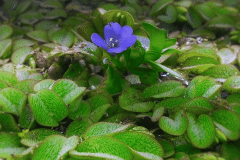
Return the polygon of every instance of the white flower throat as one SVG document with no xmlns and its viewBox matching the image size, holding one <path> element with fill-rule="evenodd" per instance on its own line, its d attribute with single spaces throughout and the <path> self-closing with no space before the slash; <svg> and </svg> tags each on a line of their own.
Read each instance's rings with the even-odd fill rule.
<svg viewBox="0 0 240 160">
<path fill-rule="evenodd" d="M 108 39 L 106 43 L 108 48 L 114 48 L 119 47 L 119 40 L 115 38 L 110 38 L 109 41 Z"/>
</svg>

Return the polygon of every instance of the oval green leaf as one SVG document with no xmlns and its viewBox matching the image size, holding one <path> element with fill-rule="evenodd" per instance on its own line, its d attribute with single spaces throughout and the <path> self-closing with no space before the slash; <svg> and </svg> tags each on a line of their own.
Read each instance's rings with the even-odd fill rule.
<svg viewBox="0 0 240 160">
<path fill-rule="evenodd" d="M 171 97 L 175 97 L 180 96 L 183 92 L 185 87 L 179 82 L 177 81 L 168 81 L 160 83 L 159 83 L 146 88 L 143 92 L 143 95 L 147 98 L 153 97 L 154 98 L 158 98 Z"/>
<path fill-rule="evenodd" d="M 66 136 L 69 137 L 74 135 L 78 135 L 76 136 L 82 137 L 82 136 L 86 131 L 89 126 L 92 125 L 92 121 L 88 119 L 84 118 L 86 119 L 80 119 L 82 120 L 77 119 L 75 120 L 71 123 L 69 125 L 66 131 Z"/>
<path fill-rule="evenodd" d="M 92 159 L 100 159 L 98 158 L 105 159 L 126 160 L 132 160 L 133 158 L 132 152 L 131 151 L 126 145 L 121 142 L 120 142 L 113 138 L 105 136 L 100 136 L 98 137 L 92 137 L 84 141 L 77 146 L 76 150 L 70 151 L 70 156 L 77 159 L 89 158 Z"/>
<path fill-rule="evenodd" d="M 79 138 L 78 136 L 74 136 L 67 138 L 64 137 L 59 135 L 54 135 L 47 137 L 39 146 L 36 150 L 35 148 L 32 158 L 32 160 L 39 160 L 40 156 L 42 160 L 43 159 L 51 159 L 58 160 L 65 159 L 66 155 L 67 157 L 68 151 L 69 151 L 75 148 L 79 142 Z"/>
<path fill-rule="evenodd" d="M 213 113 L 211 116 L 216 127 L 225 134 L 226 137 L 231 140 L 237 140 L 239 138 L 240 132 L 240 123 L 239 118 L 235 113 L 228 110 L 218 110 L 214 112 Z"/>
<path fill-rule="evenodd" d="M 62 134 L 54 130 L 43 128 L 37 128 L 39 129 L 35 129 L 27 133 L 22 137 L 21 142 L 23 144 L 30 147 L 33 146 L 42 141 L 47 137 L 51 135 L 60 135 Z"/>
<path fill-rule="evenodd" d="M 0 106 L 2 106 L 3 111 L 17 115 L 19 115 L 22 111 L 23 108 L 26 103 L 27 97 L 23 92 L 17 89 L 13 88 L 4 88 L 4 89 L 0 91 Z"/>
<path fill-rule="evenodd" d="M 7 39 L 0 41 L 0 58 L 4 59 L 9 58 L 12 52 L 12 40 L 10 39 Z"/>
<path fill-rule="evenodd" d="M 20 129 L 15 121 L 13 116 L 9 114 L 4 113 L 0 113 L 0 123 L 1 127 L 0 129 L 1 131 L 10 132 L 20 132 Z"/>
<path fill-rule="evenodd" d="M 35 118 L 38 123 L 45 126 L 58 126 L 58 122 L 59 122 L 63 119 L 68 115 L 68 110 L 65 103 L 64 102 L 56 93 L 50 90 L 46 89 L 38 91 L 36 94 L 31 94 L 28 96 L 28 100 L 30 105 L 30 107 L 33 112 Z"/>
<path fill-rule="evenodd" d="M 33 39 L 41 42 L 48 42 L 49 40 L 48 39 L 48 35 L 47 31 L 41 30 L 34 30 L 36 31 L 32 31 L 28 33 L 27 32 L 27 36 L 28 36 Z"/>
<path fill-rule="evenodd" d="M 50 85 L 51 87 L 55 81 L 51 79 L 46 79 L 44 80 L 43 80 L 34 85 L 34 88 L 33 88 L 35 92 L 39 91 L 43 89 L 50 89 Z"/>
<path fill-rule="evenodd" d="M 195 115 L 189 114 L 187 114 L 188 119 L 189 123 L 187 130 L 188 136 L 190 140 L 193 145 L 199 148 L 206 148 L 210 146 L 213 142 L 215 138 L 215 127 L 211 118 L 207 115 L 203 114 L 198 117 L 198 119 L 196 119 Z"/>
<path fill-rule="evenodd" d="M 0 28 L 0 41 L 4 39 L 8 38 L 12 35 L 13 31 L 12 27 L 8 25 L 1 25 Z"/>
<path fill-rule="evenodd" d="M 17 83 L 18 81 L 15 75 L 9 72 L 0 71 L 0 80 L 5 82 L 10 86 L 11 86 Z"/>
<path fill-rule="evenodd" d="M 184 111 L 182 110 L 177 112 L 176 112 L 173 119 L 172 119 L 168 117 L 162 116 L 159 121 L 159 123 L 158 123 L 160 128 L 165 132 L 172 135 L 179 135 L 177 136 L 184 134 L 187 128 L 188 122 L 187 117 Z"/>
<path fill-rule="evenodd" d="M 33 51 L 32 47 L 23 47 L 21 48 L 20 48 L 13 52 L 12 56 L 11 57 L 12 63 L 17 64 L 22 64 L 28 59 L 31 54 L 33 54 L 34 49 Z"/>
<path fill-rule="evenodd" d="M 72 32 L 65 29 L 60 29 L 62 30 L 59 30 L 53 34 L 52 41 L 57 43 L 63 46 L 70 47 L 71 47 L 74 41 L 74 34 Z"/>
<path fill-rule="evenodd" d="M 86 89 L 85 87 L 78 87 L 78 85 L 74 82 L 70 80 L 62 79 L 60 79 L 53 84 L 52 89 L 54 91 L 62 98 L 64 102 L 68 105 L 76 99 L 82 97 Z"/>
<path fill-rule="evenodd" d="M 156 140 L 149 136 L 143 133 L 135 132 L 120 132 L 113 135 L 112 136 L 113 138 L 118 140 L 125 144 L 126 145 L 133 151 L 135 155 L 141 157 L 140 159 L 142 158 L 154 160 L 161 160 L 163 156 L 163 151 L 162 147 Z"/>
<path fill-rule="evenodd" d="M 223 85 L 223 89 L 224 89 L 229 93 L 240 93 L 240 76 L 233 76 L 231 77 L 230 77 L 225 81 Z"/>
<path fill-rule="evenodd" d="M 128 124 L 124 125 L 115 123 L 105 122 L 98 122 L 100 123 L 96 123 L 90 126 L 86 131 L 83 136 L 84 139 L 87 139 L 94 136 L 99 136 L 113 134 L 118 132 L 122 132 L 131 127 L 132 127 L 132 124 Z"/>
</svg>

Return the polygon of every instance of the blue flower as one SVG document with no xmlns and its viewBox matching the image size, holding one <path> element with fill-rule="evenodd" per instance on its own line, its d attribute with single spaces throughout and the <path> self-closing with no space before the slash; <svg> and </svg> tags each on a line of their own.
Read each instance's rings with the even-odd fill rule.
<svg viewBox="0 0 240 160">
<path fill-rule="evenodd" d="M 137 36 L 133 35 L 133 31 L 131 27 L 126 25 L 126 26 L 121 27 L 119 23 L 115 22 L 116 23 L 111 22 L 105 26 L 104 29 L 104 36 L 105 40 L 98 34 L 97 33 L 93 33 L 91 37 L 92 42 L 96 44 L 98 46 L 104 49 L 109 53 L 113 55 L 115 55 L 124 51 L 129 47 L 130 47 L 136 42 L 137 38 Z"/>
</svg>

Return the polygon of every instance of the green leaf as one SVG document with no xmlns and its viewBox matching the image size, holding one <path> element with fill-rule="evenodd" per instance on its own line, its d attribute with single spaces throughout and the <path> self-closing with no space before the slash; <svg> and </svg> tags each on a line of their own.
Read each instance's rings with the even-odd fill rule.
<svg viewBox="0 0 240 160">
<path fill-rule="evenodd" d="M 43 89 L 50 89 L 50 85 L 51 87 L 55 81 L 51 79 L 46 79 L 44 80 L 43 80 L 34 85 L 34 88 L 33 88 L 35 92 L 39 91 Z"/>
<path fill-rule="evenodd" d="M 24 148 L 20 143 L 20 137 L 16 134 L 12 133 L 8 133 L 0 132 L 0 157 L 3 158 L 8 158 L 12 157 L 12 155 L 16 154 L 21 153 L 25 150 L 25 146 Z"/>
<path fill-rule="evenodd" d="M 28 12 L 26 12 L 19 16 L 19 20 L 24 24 L 30 24 L 30 25 L 35 23 L 40 20 L 43 16 L 44 15 L 40 12 L 36 12 L 30 11 Z"/>
<path fill-rule="evenodd" d="M 35 127 L 36 123 L 34 116 L 29 106 L 28 105 L 24 107 L 20 115 L 19 116 L 19 123 L 22 129 L 23 128 L 31 129 Z"/>
<path fill-rule="evenodd" d="M 64 137 L 59 135 L 54 135 L 47 137 L 39 146 L 36 150 L 35 148 L 32 158 L 32 160 L 39 160 L 39 156 L 40 157 L 43 159 L 57 159 L 55 160 L 65 159 L 67 156 L 69 151 L 75 148 L 79 142 L 79 138 L 78 136 L 74 136 L 67 138 Z"/>
<path fill-rule="evenodd" d="M 205 152 L 201 153 L 193 154 L 189 156 L 191 160 L 206 159 L 223 159 L 221 155 L 221 158 L 220 155 L 218 153 L 212 152 Z"/>
<path fill-rule="evenodd" d="M 235 23 L 234 19 L 230 18 L 232 17 L 225 15 L 227 16 L 218 16 L 214 18 L 208 22 L 206 24 L 207 27 L 212 28 L 222 28 L 226 29 L 234 27 Z"/>
<path fill-rule="evenodd" d="M 157 1 L 159 2 L 155 3 L 150 12 L 150 15 L 153 16 L 157 16 L 162 10 L 164 8 L 168 5 L 172 3 L 174 1 L 172 0 L 160 0 L 162 1 Z"/>
<path fill-rule="evenodd" d="M 40 73 L 32 73 L 34 74 L 30 74 L 28 78 L 28 79 L 35 80 L 43 80 L 44 78 L 42 74 Z"/>
<path fill-rule="evenodd" d="M 15 75 L 9 72 L 0 71 L 0 80 L 5 82 L 10 86 L 11 86 L 17 83 L 18 81 Z"/>
<path fill-rule="evenodd" d="M 7 39 L 0 41 L 0 58 L 5 59 L 10 57 L 12 52 L 12 40 L 10 39 Z"/>
<path fill-rule="evenodd" d="M 133 26 L 134 28 L 134 20 L 131 14 L 125 11 L 117 10 L 112 10 L 105 12 L 102 16 L 103 24 L 105 25 L 111 22 L 117 22 L 122 26 L 127 25 L 133 28 L 134 30 Z M 97 27 L 99 26 L 94 26 Z"/>
<path fill-rule="evenodd" d="M 209 98 L 211 97 L 220 90 L 221 86 L 220 84 L 216 83 L 217 82 L 213 79 L 209 77 L 205 76 L 196 76 L 191 82 L 188 87 L 185 91 L 184 95 L 187 97 L 191 98 L 198 97 L 204 97 Z"/>
<path fill-rule="evenodd" d="M 18 89 L 25 93 L 26 94 L 32 93 L 34 92 L 33 87 L 37 82 L 38 84 L 38 80 L 28 79 L 26 80 L 20 81 L 13 86 L 13 87 Z"/>
<path fill-rule="evenodd" d="M 91 108 L 89 104 L 84 101 L 83 101 L 80 99 L 75 101 L 69 105 L 69 113 L 68 117 L 73 120 L 75 120 L 81 118 L 88 118 L 90 116 Z"/>
<path fill-rule="evenodd" d="M 142 84 L 150 85 L 155 84 L 159 82 L 159 75 L 157 71 L 151 69 L 145 68 L 146 69 L 141 68 L 139 69 L 143 69 L 140 71 L 144 73 L 139 74 L 139 78 Z M 135 70 L 134 67 L 133 70 Z"/>
<path fill-rule="evenodd" d="M 230 140 L 237 140 L 239 138 L 240 132 L 240 123 L 239 118 L 235 113 L 228 110 L 218 110 L 214 112 L 213 113 L 211 116 L 216 127 L 225 134 L 226 137 Z"/>
<path fill-rule="evenodd" d="M 140 51 L 134 48 L 131 48 L 131 50 L 128 62 L 126 62 L 130 64 L 128 64 L 130 68 L 131 66 L 132 68 L 137 67 L 143 63 L 144 57 L 143 53 Z"/>
<path fill-rule="evenodd" d="M 191 57 L 186 60 L 182 63 L 183 68 L 182 69 L 189 71 L 190 71 L 196 74 L 200 74 L 209 68 L 215 66 L 215 64 L 219 64 L 219 61 L 215 59 L 209 57 L 205 57 L 203 56 L 199 57 L 193 56 L 195 57 Z"/>
<path fill-rule="evenodd" d="M 31 1 L 22 1 L 21 4 L 20 2 L 16 8 L 17 13 L 20 14 L 27 10 L 32 3 Z"/>
<path fill-rule="evenodd" d="M 116 139 L 120 141 L 129 147 L 135 155 L 140 157 L 142 157 L 137 159 L 139 159 L 143 158 L 144 159 L 161 160 L 163 156 L 163 151 L 162 147 L 156 140 L 149 136 L 145 134 L 137 132 L 120 132 L 113 135 L 111 136 L 115 139 Z"/>
<path fill-rule="evenodd" d="M 164 48 L 167 48 L 171 46 L 176 44 L 177 40 L 178 39 L 172 38 L 168 38 L 170 39 L 166 39 L 165 42 Z M 179 52 L 180 51 L 176 50 L 174 51 Z M 175 50 L 171 50 L 173 51 Z M 163 54 L 164 54 L 164 53 L 163 52 Z"/>
<path fill-rule="evenodd" d="M 229 95 L 226 99 L 229 104 L 232 104 L 239 103 L 240 95 L 240 94 L 233 94 Z"/>
<path fill-rule="evenodd" d="M 156 104 L 155 108 L 156 107 L 162 106 L 167 108 L 170 109 L 177 107 L 189 101 L 190 100 L 192 99 L 185 97 L 173 97 L 175 98 L 170 98 L 163 100 L 157 104 Z"/>
<path fill-rule="evenodd" d="M 0 129 L 1 131 L 12 132 L 19 132 L 20 130 L 20 129 L 15 121 L 13 116 L 9 114 L 4 113 L 0 113 L 0 123 L 1 127 Z"/>
<path fill-rule="evenodd" d="M 46 21 L 41 21 L 35 25 L 35 29 L 38 30 L 48 30 L 58 25 L 55 21 L 51 21 L 45 20 Z"/>
<path fill-rule="evenodd" d="M 146 62 L 154 69 L 158 71 L 159 72 L 166 72 L 173 76 L 174 76 L 180 79 L 184 79 L 184 77 L 180 74 L 182 73 L 178 73 L 178 72 L 171 69 L 167 67 L 156 62 L 150 61 Z"/>
<path fill-rule="evenodd" d="M 162 49 L 163 49 L 165 44 L 165 40 L 167 37 L 166 31 L 165 30 L 161 30 L 156 27 L 153 25 L 149 23 L 142 23 L 143 28 L 146 30 L 149 35 L 150 39 L 150 46 L 148 51 L 146 52 L 145 57 L 145 61 L 150 61 L 150 60 L 154 61 L 160 58 L 161 56 Z"/>
<path fill-rule="evenodd" d="M 178 14 L 177 11 L 173 5 L 168 5 L 166 8 L 166 15 L 161 15 L 157 17 L 157 18 L 166 23 L 174 23 L 177 19 Z"/>
<path fill-rule="evenodd" d="M 79 76 L 79 72 L 81 74 L 84 70 L 84 68 L 81 64 L 77 62 L 73 62 L 73 64 L 72 62 L 68 69 L 63 76 L 63 78 L 69 79 L 68 78 L 73 80 L 77 78 Z"/>
<path fill-rule="evenodd" d="M 184 152 L 190 155 L 190 154 L 199 153 L 201 152 L 201 150 L 193 146 L 189 140 L 189 138 L 187 136 L 183 137 L 184 136 L 180 136 L 173 138 L 172 141 L 174 145 L 176 153 L 177 152 Z"/>
<path fill-rule="evenodd" d="M 160 103 L 157 103 L 154 108 L 154 110 L 153 114 L 151 118 L 152 121 L 155 122 L 159 121 L 159 120 L 164 113 L 164 110 L 165 108 L 161 106 L 160 105 L 160 108 L 158 104 Z"/>
<path fill-rule="evenodd" d="M 196 119 L 195 115 L 189 114 L 187 114 L 188 119 L 189 123 L 187 130 L 188 136 L 191 142 L 195 147 L 202 148 L 206 148 L 210 146 L 213 142 L 215 138 L 215 128 L 212 119 L 207 115 L 203 114 L 198 117 L 198 119 Z"/>
<path fill-rule="evenodd" d="M 92 110 L 94 110 L 100 106 L 104 105 L 105 104 L 113 104 L 114 102 L 114 101 L 111 95 L 107 92 L 103 90 L 98 90 L 98 92 L 91 92 L 88 96 L 90 97 L 87 100 L 87 101 L 90 106 Z"/>
<path fill-rule="evenodd" d="M 60 79 L 53 84 L 52 89 L 54 91 L 62 98 L 64 102 L 68 105 L 72 102 L 78 98 L 82 97 L 86 89 L 85 87 L 78 87 L 78 85 L 74 82 L 70 80 L 62 79 Z"/>
<path fill-rule="evenodd" d="M 91 41 L 91 36 L 93 33 L 97 33 L 97 31 L 93 24 L 90 22 L 88 21 L 82 24 L 83 25 L 78 26 L 77 30 L 79 34 L 80 35 L 85 39 L 88 41 Z"/>
<path fill-rule="evenodd" d="M 97 137 L 93 137 L 89 138 L 81 143 L 77 146 L 76 150 L 70 151 L 70 156 L 77 159 L 89 158 L 92 159 L 100 159 L 98 158 L 105 159 L 126 160 L 132 160 L 133 158 L 132 152 L 131 151 L 126 145 L 121 142 L 120 142 L 113 138 L 105 136 L 101 136 Z"/>
<path fill-rule="evenodd" d="M 90 138 L 91 137 L 97 136 L 110 135 L 114 134 L 118 132 L 122 132 L 132 127 L 133 126 L 132 124 L 128 124 L 124 125 L 115 123 L 105 122 L 100 122 L 96 123 L 90 126 L 83 135 L 83 138 L 86 139 Z"/>
<path fill-rule="evenodd" d="M 145 99 L 140 93 L 140 92 L 135 89 L 131 88 L 127 88 L 122 94 L 119 98 L 119 103 L 120 107 L 126 110 L 136 112 L 147 112 L 151 110 L 154 106 L 155 102 L 141 102 Z"/>
<path fill-rule="evenodd" d="M 61 9 L 55 9 L 51 11 L 46 14 L 44 18 L 49 19 L 55 19 L 61 17 L 66 18 L 67 16 L 67 12 L 66 14 L 65 10 Z"/>
<path fill-rule="evenodd" d="M 0 41 L 8 38 L 12 35 L 13 31 L 12 27 L 8 25 L 1 25 L 0 28 Z"/>
<path fill-rule="evenodd" d="M 174 147 L 172 143 L 168 141 L 163 139 L 159 139 L 158 141 L 161 145 L 163 149 L 164 154 L 163 158 L 166 158 L 172 156 L 175 152 L 175 151 Z"/>
<path fill-rule="evenodd" d="M 89 78 L 89 82 L 88 82 L 90 87 L 92 88 L 90 89 L 97 89 L 98 87 L 98 85 L 99 87 L 103 78 L 102 76 L 98 75 L 94 75 Z"/>
<path fill-rule="evenodd" d="M 191 49 L 180 55 L 179 60 L 178 58 L 178 63 L 182 63 L 186 61 L 188 58 L 195 57 L 199 57 L 199 58 L 203 57 L 207 57 L 212 58 L 216 60 L 220 59 L 218 58 L 220 57 L 216 54 L 215 50 L 209 47 L 195 47 Z"/>
<path fill-rule="evenodd" d="M 42 8 L 43 7 L 50 8 L 62 8 L 63 6 L 61 2 L 62 1 L 49 0 L 47 0 L 41 3 Z"/>
<path fill-rule="evenodd" d="M 213 111 L 213 107 L 209 100 L 203 97 L 199 97 L 197 98 L 191 99 L 191 100 L 183 104 L 182 104 L 176 108 L 176 106 L 173 110 L 173 111 L 182 109 L 186 109 L 187 112 L 194 113 L 196 115 L 202 114 L 206 114 L 212 111 Z"/>
<path fill-rule="evenodd" d="M 216 34 L 215 36 L 214 32 L 211 31 L 206 29 L 200 28 L 195 29 L 197 30 L 192 31 L 189 35 L 189 36 L 194 37 L 198 37 L 198 36 L 209 39 L 213 39 L 212 40 L 216 38 Z"/>
<path fill-rule="evenodd" d="M 208 6 L 205 4 L 198 4 L 200 5 L 196 5 L 195 7 L 199 13 L 202 17 L 203 18 L 208 21 L 209 20 L 210 20 L 215 17 L 217 16 L 214 11 L 215 10 L 213 10 Z"/>
<path fill-rule="evenodd" d="M 71 47 L 74 41 L 74 37 L 75 37 L 73 33 L 72 32 L 67 30 L 68 29 L 62 29 L 53 34 L 52 41 L 57 43 L 63 46 L 70 47 Z"/>
<path fill-rule="evenodd" d="M 99 121 L 106 111 L 110 106 L 110 104 L 105 104 L 103 105 L 102 105 L 98 107 L 90 114 L 89 119 L 94 123 L 98 122 Z"/>
<path fill-rule="evenodd" d="M 224 64 L 230 64 L 234 62 L 237 58 L 237 54 L 232 52 L 232 50 L 228 48 L 223 48 L 216 53 L 219 55 L 221 59 L 221 63 Z"/>
<path fill-rule="evenodd" d="M 0 90 L 1 90 L 8 87 L 7 83 L 3 81 L 0 80 Z"/>
<path fill-rule="evenodd" d="M 121 83 L 118 72 L 113 67 L 109 65 L 108 67 L 107 74 L 107 79 L 104 81 L 103 79 L 104 83 L 104 88 L 108 93 L 113 94 L 119 93 L 122 90 Z"/>
<path fill-rule="evenodd" d="M 0 106 L 2 106 L 3 111 L 17 115 L 19 115 L 22 111 L 23 108 L 26 103 L 27 98 L 25 94 L 21 91 L 17 89 L 13 88 L 4 88 L 4 89 L 0 91 Z"/>
<path fill-rule="evenodd" d="M 231 160 L 229 159 L 238 159 L 240 156 L 240 150 L 238 146 L 233 143 L 232 144 L 230 143 L 224 143 L 223 145 L 222 143 L 221 150 L 221 157 L 222 157 L 227 160 L 227 159 Z"/>
<path fill-rule="evenodd" d="M 129 121 L 132 122 L 136 121 L 136 114 L 132 112 L 123 112 L 121 113 L 115 114 L 115 115 L 110 117 L 106 119 L 104 119 L 105 122 L 109 122 L 120 123 L 129 123 Z"/>
<path fill-rule="evenodd" d="M 168 117 L 162 116 L 159 121 L 159 123 L 158 123 L 160 128 L 165 132 L 171 135 L 176 135 L 174 136 L 179 135 L 177 136 L 182 135 L 185 133 L 185 132 L 187 128 L 188 122 L 187 117 L 184 111 L 183 110 L 179 110 L 181 111 L 176 112 L 173 118 L 174 119 L 172 119 Z"/>
<path fill-rule="evenodd" d="M 51 135 L 60 135 L 62 134 L 54 130 L 43 128 L 37 128 L 39 129 L 35 129 L 25 134 L 24 135 L 21 140 L 21 143 L 25 145 L 30 147 L 35 145 L 42 141 L 47 137 Z"/>
<path fill-rule="evenodd" d="M 75 135 L 80 136 L 78 137 L 82 137 L 82 136 L 86 131 L 89 126 L 93 124 L 92 123 L 91 120 L 87 119 L 80 119 L 82 120 L 77 119 L 75 120 L 71 123 L 69 125 L 66 131 L 66 136 L 69 137 Z"/>
<path fill-rule="evenodd" d="M 184 152 L 179 152 L 175 153 L 172 157 L 172 158 L 176 158 L 178 160 L 184 159 L 185 160 L 190 160 L 189 156 L 187 156 L 189 155 Z"/>
<path fill-rule="evenodd" d="M 168 81 L 156 84 L 146 88 L 143 92 L 143 95 L 147 98 L 153 97 L 154 98 L 158 98 L 171 97 L 175 97 L 180 96 L 183 92 L 185 87 L 179 82 L 178 81 L 174 81 L 170 80 L 172 81 Z"/>
<path fill-rule="evenodd" d="M 198 28 L 202 23 L 202 19 L 198 13 L 197 12 L 195 8 L 194 7 L 190 7 L 188 10 L 187 14 L 186 15 L 187 20 L 188 22 L 192 27 L 194 29 Z"/>
<path fill-rule="evenodd" d="M 24 64 L 22 63 L 26 62 L 27 58 L 28 60 L 31 54 L 32 55 L 34 50 L 30 47 L 24 47 L 20 48 L 13 52 L 13 53 L 11 57 L 12 63 L 17 64 Z"/>
<path fill-rule="evenodd" d="M 41 42 L 49 42 L 48 37 L 47 31 L 41 30 L 34 30 L 36 31 L 32 31 L 28 33 L 27 32 L 27 36 L 28 36 L 33 39 Z"/>
<path fill-rule="evenodd" d="M 225 81 L 223 85 L 223 90 L 224 88 L 227 92 L 232 93 L 240 93 L 240 76 L 234 76 L 230 77 Z"/>
<path fill-rule="evenodd" d="M 59 122 L 63 119 L 68 115 L 68 110 L 65 103 L 64 102 L 56 93 L 52 91 L 47 89 L 44 89 L 39 91 L 35 94 L 30 94 L 28 97 L 28 99 L 30 106 L 31 109 L 37 122 L 42 125 L 45 126 L 58 126 L 58 122 Z"/>
<path fill-rule="evenodd" d="M 13 51 L 15 51 L 20 48 L 25 47 L 29 47 L 35 44 L 36 42 L 36 41 L 25 39 L 21 39 L 14 41 L 13 46 Z"/>
<path fill-rule="evenodd" d="M 203 75 L 212 77 L 216 79 L 226 79 L 232 76 L 240 74 L 239 73 L 239 71 L 235 66 L 231 65 L 223 64 L 221 65 L 217 65 L 210 68 L 204 71 L 202 74 Z"/>
</svg>

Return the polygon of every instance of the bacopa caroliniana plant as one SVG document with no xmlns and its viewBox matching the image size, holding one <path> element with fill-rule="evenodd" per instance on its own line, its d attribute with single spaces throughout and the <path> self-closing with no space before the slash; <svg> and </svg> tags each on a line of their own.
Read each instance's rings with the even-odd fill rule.
<svg viewBox="0 0 240 160">
<path fill-rule="evenodd" d="M 133 29 L 129 26 L 126 25 L 126 26 L 121 27 L 119 23 L 115 22 L 116 23 L 111 22 L 105 26 L 104 29 L 104 34 L 105 40 L 98 34 L 97 33 L 93 33 L 91 37 L 92 42 L 96 44 L 98 46 L 104 49 L 109 53 L 112 55 L 115 55 L 124 51 L 129 47 L 130 47 L 135 43 L 137 39 L 136 35 L 133 35 Z"/>
</svg>

